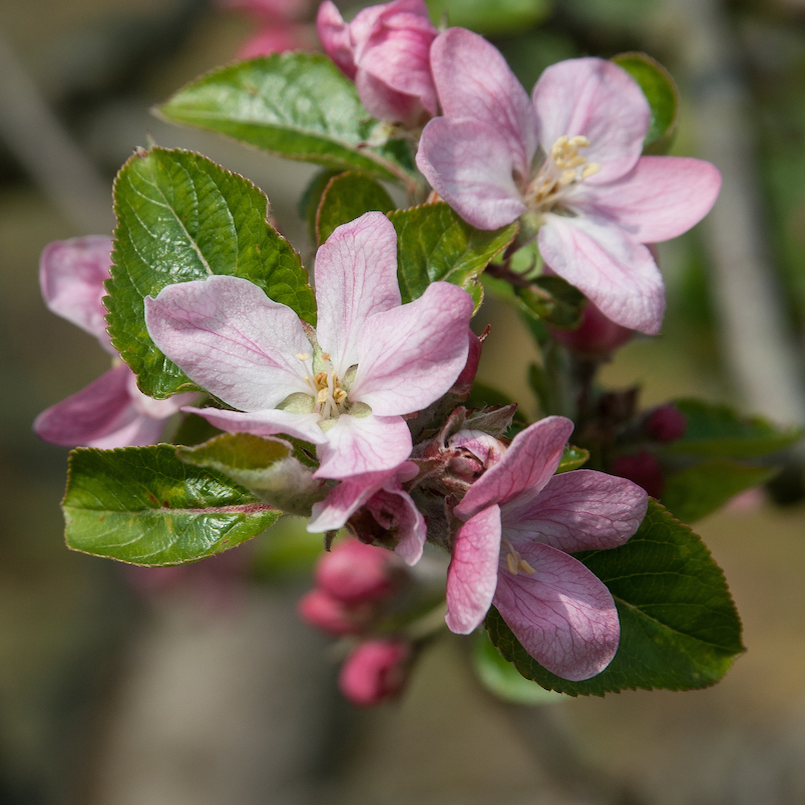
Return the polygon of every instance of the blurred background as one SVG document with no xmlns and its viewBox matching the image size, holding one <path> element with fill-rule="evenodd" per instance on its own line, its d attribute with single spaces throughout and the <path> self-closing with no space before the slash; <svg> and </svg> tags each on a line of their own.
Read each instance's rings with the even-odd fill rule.
<svg viewBox="0 0 805 805">
<path fill-rule="evenodd" d="M 68 451 L 38 441 L 30 430 L 35 414 L 83 387 L 107 368 L 107 358 L 91 337 L 46 311 L 38 287 L 38 254 L 50 240 L 112 231 L 111 182 L 136 145 L 192 148 L 249 178 L 266 191 L 279 227 L 307 259 L 313 251 L 295 205 L 315 167 L 277 160 L 203 133 L 166 126 L 148 110 L 198 74 L 259 48 L 315 47 L 315 2 L 275 1 L 260 15 L 236 0 L 0 0 L 0 319 L 2 550 L 0 575 L 0 799 L 3 805 L 243 805 L 325 802 L 422 803 L 793 805 L 805 802 L 805 525 L 801 473 L 795 461 L 771 490 L 742 497 L 696 526 L 725 572 L 743 619 L 748 651 L 715 689 L 688 693 L 628 692 L 595 700 L 560 698 L 532 709 L 501 704 L 481 688 L 468 661 L 466 642 L 448 635 L 424 656 L 399 703 L 360 712 L 341 701 L 335 689 L 337 663 L 326 641 L 297 619 L 294 602 L 309 585 L 309 560 L 320 549 L 292 522 L 192 571 L 134 571 L 65 550 L 59 506 Z M 683 116 L 673 153 L 708 158 L 725 172 L 724 192 L 711 216 L 686 237 L 661 246 L 660 261 L 668 286 L 669 310 L 661 337 L 632 341 L 603 371 L 612 388 L 640 384 L 645 406 L 688 394 L 731 404 L 786 424 L 805 423 L 805 1 L 782 0 L 432 0 L 433 17 L 481 31 L 501 48 L 528 90 L 546 65 L 563 58 L 644 50 L 663 63 L 681 86 Z M 478 376 L 534 409 L 525 376 L 534 350 L 517 320 L 490 301 L 481 313 L 494 327 Z"/>
</svg>

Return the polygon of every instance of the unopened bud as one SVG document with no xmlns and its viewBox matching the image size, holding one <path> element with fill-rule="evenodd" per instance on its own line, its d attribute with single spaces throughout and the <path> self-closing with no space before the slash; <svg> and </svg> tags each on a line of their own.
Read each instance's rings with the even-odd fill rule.
<svg viewBox="0 0 805 805">
<path fill-rule="evenodd" d="M 333 597 L 348 604 L 380 600 L 389 596 L 396 588 L 390 565 L 394 560 L 394 556 L 384 549 L 364 544 L 356 540 L 350 540 L 334 547 L 332 551 L 321 556 L 315 570 L 316 584 Z"/>
<path fill-rule="evenodd" d="M 643 422 L 643 430 L 650 439 L 660 442 L 672 442 L 682 438 L 685 434 L 687 423 L 686 418 L 678 408 L 672 404 L 667 404 L 656 408 L 649 412 Z"/>
<path fill-rule="evenodd" d="M 406 683 L 410 650 L 410 644 L 399 640 L 371 640 L 360 644 L 347 658 L 342 667 L 339 679 L 339 687 L 343 695 L 354 704 L 363 707 L 375 706 L 399 694 Z"/>
<path fill-rule="evenodd" d="M 584 310 L 581 327 L 573 331 L 550 328 L 551 332 L 555 339 L 580 356 L 607 360 L 611 353 L 629 341 L 634 334 L 633 330 L 624 327 L 610 320 L 591 301 Z"/>
<path fill-rule="evenodd" d="M 297 604 L 297 611 L 300 617 L 308 624 L 326 633 L 336 637 L 359 634 L 371 616 L 371 609 L 368 605 L 350 606 L 328 594 L 326 591 L 317 588 L 312 590 L 302 597 Z"/>
<path fill-rule="evenodd" d="M 611 474 L 629 479 L 639 485 L 650 495 L 655 498 L 659 498 L 664 490 L 664 474 L 656 457 L 647 451 L 641 451 L 634 454 L 620 456 L 613 461 L 610 468 Z"/>
</svg>

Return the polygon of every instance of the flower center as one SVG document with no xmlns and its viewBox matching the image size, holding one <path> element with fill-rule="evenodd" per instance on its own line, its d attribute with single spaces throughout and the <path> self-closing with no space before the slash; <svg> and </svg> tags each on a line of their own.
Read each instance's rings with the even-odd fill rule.
<svg viewBox="0 0 805 805">
<path fill-rule="evenodd" d="M 602 167 L 597 163 L 588 162 L 587 157 L 579 153 L 580 148 L 587 149 L 590 144 L 588 138 L 581 136 L 570 137 L 565 134 L 557 139 L 526 189 L 525 198 L 528 206 L 542 210 L 547 210 L 554 206 L 571 186 L 580 182 L 599 172 Z"/>
<path fill-rule="evenodd" d="M 503 540 L 503 544 L 507 550 L 506 561 L 507 568 L 511 574 L 516 576 L 520 572 L 532 575 L 537 571 L 526 561 L 508 540 Z"/>
<path fill-rule="evenodd" d="M 330 353 L 322 353 L 321 357 L 325 364 L 326 369 L 312 376 L 306 365 L 311 356 L 307 353 L 298 353 L 295 357 L 301 361 L 305 368 L 307 384 L 311 387 L 315 404 L 314 411 L 320 414 L 323 420 L 333 419 L 346 412 L 349 406 L 348 399 L 348 392 L 343 389 L 337 374 L 330 363 Z"/>
</svg>

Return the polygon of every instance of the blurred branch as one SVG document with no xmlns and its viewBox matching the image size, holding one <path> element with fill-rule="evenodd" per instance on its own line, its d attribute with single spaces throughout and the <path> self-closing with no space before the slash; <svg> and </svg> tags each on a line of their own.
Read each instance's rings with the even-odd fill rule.
<svg viewBox="0 0 805 805">
<path fill-rule="evenodd" d="M 709 255 L 723 349 L 729 370 L 747 406 L 782 423 L 805 423 L 805 381 L 771 256 L 752 140 L 753 123 L 739 61 L 738 49 L 720 0 L 666 0 L 669 16 L 674 20 L 677 54 L 690 82 L 700 156 L 716 164 L 723 173 L 723 187 L 718 201 L 703 225 Z"/>
<path fill-rule="evenodd" d="M 114 222 L 111 199 L 111 183 L 105 180 L 64 129 L 19 61 L 7 40 L 0 31 L 0 106 L 3 110 L 0 120 L 0 136 L 27 172 L 76 230 L 77 234 L 111 231 Z"/>
</svg>

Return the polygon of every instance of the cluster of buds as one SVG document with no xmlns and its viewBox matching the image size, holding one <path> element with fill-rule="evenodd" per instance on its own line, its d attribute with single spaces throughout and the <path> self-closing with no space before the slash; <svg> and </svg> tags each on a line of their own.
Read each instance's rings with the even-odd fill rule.
<svg viewBox="0 0 805 805">
<path fill-rule="evenodd" d="M 299 600 L 298 611 L 303 620 L 331 636 L 342 637 L 350 636 L 358 641 L 351 649 L 343 664 L 339 680 L 340 689 L 345 697 L 358 706 L 373 706 L 394 697 L 402 691 L 412 655 L 412 642 L 401 636 L 374 636 L 388 611 L 391 600 L 410 581 L 403 562 L 387 551 L 350 538 L 337 544 L 319 558 L 314 573 L 316 587 Z"/>
</svg>

